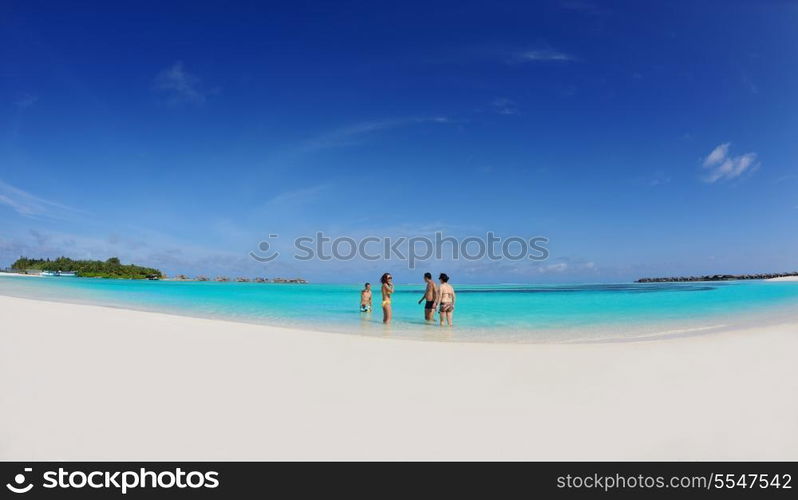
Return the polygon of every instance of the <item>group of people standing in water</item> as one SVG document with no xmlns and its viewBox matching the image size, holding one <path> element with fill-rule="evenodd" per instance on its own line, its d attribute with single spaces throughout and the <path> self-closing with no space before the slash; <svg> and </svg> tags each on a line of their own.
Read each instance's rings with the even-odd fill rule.
<svg viewBox="0 0 798 500">
<path fill-rule="evenodd" d="M 443 272 L 439 276 L 439 285 L 432 278 L 432 274 L 428 272 L 423 275 L 426 286 L 424 294 L 419 300 L 418 304 L 424 303 L 424 313 L 425 321 L 432 322 L 437 308 L 441 327 L 445 323 L 452 327 L 453 322 L 452 318 L 456 299 L 454 288 L 449 283 L 449 276 Z M 392 318 L 392 308 L 391 303 L 394 287 L 391 274 L 386 272 L 380 279 L 382 300 L 383 318 L 383 323 L 390 323 Z M 367 282 L 361 292 L 360 307 L 361 312 L 370 312 L 372 308 L 372 295 L 371 284 Z"/>
</svg>

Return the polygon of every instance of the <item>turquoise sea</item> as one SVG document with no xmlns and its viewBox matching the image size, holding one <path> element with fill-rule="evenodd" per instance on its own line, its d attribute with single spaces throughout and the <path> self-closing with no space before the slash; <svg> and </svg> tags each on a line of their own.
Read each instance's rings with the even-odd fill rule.
<svg viewBox="0 0 798 500">
<path fill-rule="evenodd" d="M 394 323 L 389 327 L 382 326 L 379 293 L 375 292 L 376 311 L 365 315 L 358 311 L 360 285 L 238 283 L 112 280 L 83 278 L 1 276 L 0 295 L 100 305 L 212 318 L 369 335 L 472 341 L 601 341 L 665 335 L 691 334 L 742 325 L 798 318 L 798 283 L 751 281 L 637 284 L 629 283 L 603 284 L 514 285 L 454 285 L 457 292 L 455 328 L 449 329 L 423 323 L 423 306 L 417 304 L 424 285 L 398 285 L 393 299 Z"/>
</svg>

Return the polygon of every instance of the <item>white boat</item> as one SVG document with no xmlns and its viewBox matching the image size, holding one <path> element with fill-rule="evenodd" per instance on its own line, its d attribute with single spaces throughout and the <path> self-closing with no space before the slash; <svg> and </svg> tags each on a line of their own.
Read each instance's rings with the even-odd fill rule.
<svg viewBox="0 0 798 500">
<path fill-rule="evenodd" d="M 42 271 L 40 275 L 43 276 L 69 277 L 75 277 L 78 275 L 74 272 L 70 272 L 52 271 Z"/>
</svg>

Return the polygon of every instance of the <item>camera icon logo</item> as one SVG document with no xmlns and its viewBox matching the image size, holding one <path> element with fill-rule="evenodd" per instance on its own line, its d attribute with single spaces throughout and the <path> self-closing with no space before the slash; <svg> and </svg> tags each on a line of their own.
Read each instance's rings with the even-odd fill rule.
<svg viewBox="0 0 798 500">
<path fill-rule="evenodd" d="M 7 482 L 6 486 L 11 492 L 16 493 L 27 493 L 34 487 L 33 483 L 22 486 L 26 483 L 26 479 L 25 474 L 19 473 L 14 476 L 14 484 L 8 483 Z M 32 468 L 23 468 L 25 473 L 32 472 Z"/>
</svg>

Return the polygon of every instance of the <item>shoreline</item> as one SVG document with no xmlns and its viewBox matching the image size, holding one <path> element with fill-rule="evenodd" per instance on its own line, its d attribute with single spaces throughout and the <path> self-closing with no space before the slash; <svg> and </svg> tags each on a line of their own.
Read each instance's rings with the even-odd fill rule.
<svg viewBox="0 0 798 500">
<path fill-rule="evenodd" d="M 314 322 L 288 322 L 251 320 L 196 314 L 189 311 L 161 310 L 144 307 L 137 308 L 127 304 L 106 304 L 76 300 L 62 300 L 58 298 L 38 298 L 0 294 L 0 298 L 5 297 L 40 302 L 95 307 L 106 309 L 156 314 L 214 322 L 248 325 L 327 335 L 352 335 L 364 338 L 387 339 L 402 341 L 436 342 L 495 345 L 552 345 L 605 344 L 646 342 L 696 336 L 717 335 L 752 329 L 791 326 L 798 329 L 798 315 L 792 305 L 782 306 L 771 310 L 743 313 L 734 321 L 721 324 L 705 324 L 706 318 L 691 326 L 688 320 L 671 323 L 646 322 L 646 326 L 656 326 L 652 331 L 639 330 L 635 333 L 611 335 L 607 332 L 617 331 L 622 325 L 608 324 L 585 329 L 532 329 L 553 336 L 559 336 L 576 331 L 590 331 L 590 335 L 573 338 L 557 339 L 536 338 L 532 340 L 518 338 L 517 334 L 528 330 L 524 328 L 496 328 L 492 330 L 483 330 L 468 327 L 462 329 L 438 326 L 437 322 L 429 323 L 405 323 L 398 321 L 388 325 L 367 323 L 365 329 L 361 323 L 356 330 L 353 325 L 339 324 L 334 328 L 327 324 L 325 328 Z M 451 338 L 456 331 L 466 335 L 480 332 L 482 336 Z M 503 331 L 506 336 L 486 337 L 485 331 L 495 334 Z M 516 334 L 507 336 L 507 331 Z"/>
<path fill-rule="evenodd" d="M 7 460 L 404 460 L 798 460 L 798 401 L 787 396 L 798 391 L 798 368 L 792 356 L 798 345 L 795 325 L 764 327 L 725 333 L 636 342 L 585 344 L 512 344 L 423 342 L 344 335 L 161 314 L 0 296 L 3 329 L 0 333 L 0 390 L 10 402 L 0 434 L 0 458 Z"/>
</svg>

